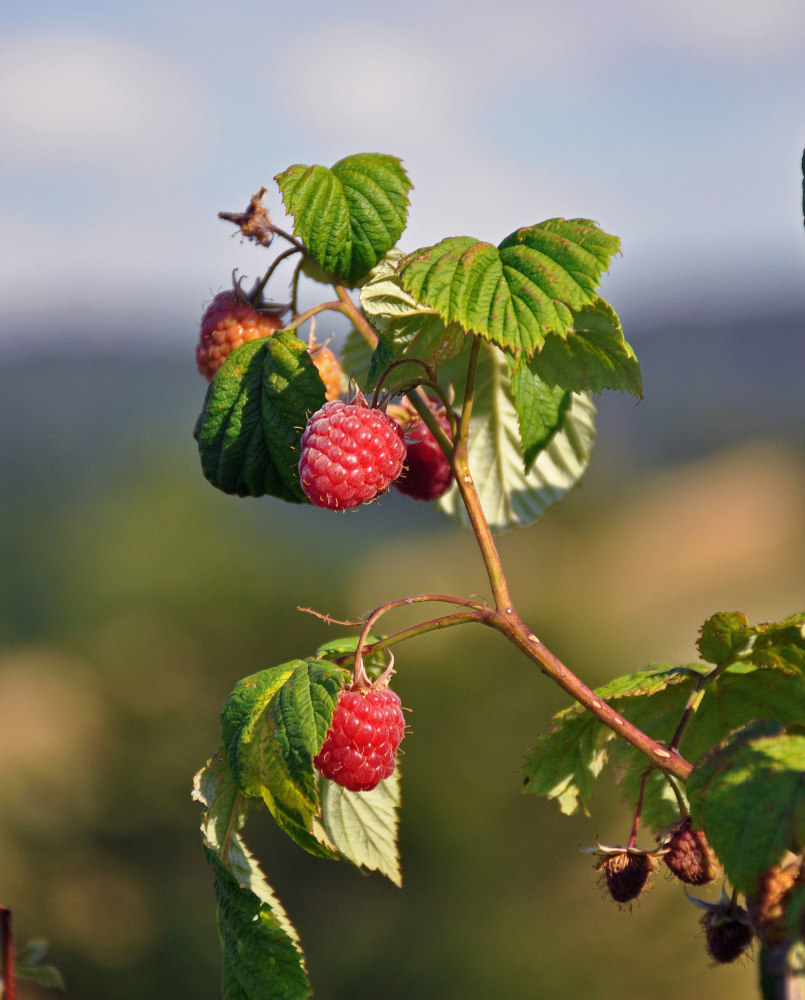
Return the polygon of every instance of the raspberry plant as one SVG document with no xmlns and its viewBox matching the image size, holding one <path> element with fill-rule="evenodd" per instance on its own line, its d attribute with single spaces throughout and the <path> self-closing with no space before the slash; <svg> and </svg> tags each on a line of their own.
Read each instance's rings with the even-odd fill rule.
<svg viewBox="0 0 805 1000">
<path fill-rule="evenodd" d="M 281 829 L 303 849 L 322 859 L 343 860 L 401 883 L 396 838 L 401 777 L 394 758 L 405 726 L 397 697 L 389 686 L 397 647 L 433 630 L 478 624 L 497 631 L 573 699 L 527 752 L 522 768 L 525 792 L 553 799 L 564 813 L 587 812 L 596 779 L 610 765 L 631 808 L 627 843 L 593 849 L 601 876 L 618 903 L 628 906 L 662 864 L 689 887 L 724 879 L 720 901 L 690 900 L 705 910 L 703 944 L 715 962 L 733 961 L 755 942 L 764 997 L 787 997 L 802 972 L 805 911 L 805 612 L 757 625 L 736 611 L 716 613 L 700 628 L 698 663 L 647 666 L 592 691 L 520 618 L 495 545 L 495 532 L 530 524 L 574 486 L 586 470 L 595 435 L 592 395 L 610 389 L 642 394 L 640 367 L 613 308 L 597 293 L 600 280 L 619 250 L 619 240 L 589 220 L 556 218 L 518 229 L 496 246 L 470 236 L 452 237 L 405 255 L 396 246 L 405 229 L 410 181 L 398 158 L 362 153 L 325 166 L 294 165 L 275 177 L 293 232 L 274 226 L 260 190 L 244 213 L 220 213 L 272 254 L 264 275 L 249 294 L 235 288 L 236 307 L 270 319 L 255 337 L 234 345 L 212 377 L 195 431 L 204 476 L 224 493 L 314 504 L 330 519 L 382 494 L 393 481 L 413 499 L 434 498 L 438 509 L 471 528 L 488 576 L 489 597 L 424 593 L 386 598 L 349 634 L 242 679 L 223 704 L 221 747 L 196 776 L 194 794 L 203 807 L 203 846 L 213 873 L 223 957 L 223 995 L 230 1000 L 307 997 L 312 993 L 298 936 L 241 834 L 249 811 L 265 806 Z M 353 324 L 341 351 L 345 399 L 334 400 L 331 361 L 325 389 L 312 334 L 301 340 L 299 331 L 329 309 Z M 398 607 L 442 607 L 440 614 L 395 632 L 377 626 Z M 331 291 L 325 301 L 300 312 L 296 298 L 303 275 Z M 282 261 L 295 261 L 288 302 L 270 300 Z M 201 344 L 211 340 L 204 320 Z"/>
</svg>

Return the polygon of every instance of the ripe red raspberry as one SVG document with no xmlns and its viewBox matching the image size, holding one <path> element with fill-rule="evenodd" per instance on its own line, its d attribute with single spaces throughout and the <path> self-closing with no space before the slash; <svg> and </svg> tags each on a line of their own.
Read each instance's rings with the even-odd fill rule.
<svg viewBox="0 0 805 1000">
<path fill-rule="evenodd" d="M 259 312 L 241 298 L 235 290 L 231 289 L 217 294 L 206 310 L 201 321 L 200 337 L 195 352 L 197 366 L 200 372 L 209 381 L 224 362 L 230 353 L 245 342 L 270 335 L 283 326 L 279 312 Z"/>
<path fill-rule="evenodd" d="M 369 407 L 361 395 L 351 403 L 338 400 L 328 402 L 310 418 L 301 438 L 301 456 L 298 467 L 302 489 L 314 505 L 335 510 L 344 510 L 369 501 L 385 491 L 402 470 L 405 453 L 405 445 L 401 427 L 383 412 Z"/>
<path fill-rule="evenodd" d="M 399 491 L 414 498 L 428 501 L 437 499 L 445 494 L 452 484 L 453 474 L 449 462 L 424 422 L 416 421 L 406 430 L 405 437 L 407 449 L 404 471 L 394 484 Z M 446 416 L 437 416 L 438 422 L 449 438 L 451 437 L 450 421 Z"/>
<path fill-rule="evenodd" d="M 326 345 L 317 345 L 308 349 L 311 359 L 314 363 L 325 386 L 325 400 L 330 401 L 338 400 L 341 390 L 341 380 L 342 372 L 340 364 L 335 354 Z"/>
<path fill-rule="evenodd" d="M 399 696 L 389 688 L 372 688 L 368 690 L 356 690 L 345 688 L 339 693 L 333 719 L 320 752 L 313 757 L 313 762 L 325 778 L 332 780 L 351 791 L 369 791 L 394 772 L 396 754 L 404 733 L 405 724 Z"/>
<path fill-rule="evenodd" d="M 671 872 L 682 882 L 696 886 L 703 886 L 715 880 L 720 872 L 720 866 L 715 854 L 709 844 L 703 831 L 693 830 L 691 818 L 687 817 L 676 822 L 669 829 L 661 843 L 661 849 L 664 849 L 663 859 Z"/>
</svg>

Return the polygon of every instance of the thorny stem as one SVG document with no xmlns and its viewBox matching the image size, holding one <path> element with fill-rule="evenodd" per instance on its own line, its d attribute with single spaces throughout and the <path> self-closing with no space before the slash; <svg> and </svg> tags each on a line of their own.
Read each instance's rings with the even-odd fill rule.
<svg viewBox="0 0 805 1000">
<path fill-rule="evenodd" d="M 2 994 L 3 1000 L 16 1000 L 17 995 L 16 986 L 15 953 L 12 912 L 4 907 L 0 907 L 0 948 L 2 952 Z"/>
</svg>

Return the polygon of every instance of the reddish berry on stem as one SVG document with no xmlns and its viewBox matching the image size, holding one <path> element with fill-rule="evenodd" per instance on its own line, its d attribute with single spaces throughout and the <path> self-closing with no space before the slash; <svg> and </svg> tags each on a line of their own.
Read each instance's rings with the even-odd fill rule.
<svg viewBox="0 0 805 1000">
<path fill-rule="evenodd" d="M 399 696 L 388 688 L 360 690 L 343 689 L 339 694 L 331 726 L 320 751 L 312 760 L 324 777 L 334 781 L 351 791 L 369 791 L 391 775 L 395 768 L 397 750 L 403 737 L 405 725 Z"/>
<path fill-rule="evenodd" d="M 399 491 L 416 499 L 427 500 L 435 500 L 444 495 L 452 484 L 453 474 L 449 463 L 433 435 L 423 421 L 417 421 L 407 430 L 405 436 L 407 449 L 404 470 L 394 484 Z M 450 439 L 451 427 L 447 416 L 437 416 L 438 423 Z"/>
<path fill-rule="evenodd" d="M 209 381 L 231 353 L 245 342 L 269 336 L 283 326 L 278 312 L 258 312 L 233 289 L 217 294 L 206 310 L 201 321 L 200 337 L 195 352 L 197 368 Z"/>
<path fill-rule="evenodd" d="M 687 817 L 676 822 L 669 829 L 661 845 L 666 850 L 662 857 L 671 872 L 684 883 L 696 886 L 702 886 L 708 884 L 717 878 L 721 870 L 718 860 L 709 844 L 703 831 L 693 829 L 691 818 Z"/>
<path fill-rule="evenodd" d="M 298 468 L 302 489 L 314 505 L 334 510 L 344 510 L 370 501 L 385 491 L 401 472 L 405 453 L 405 445 L 401 427 L 383 412 L 372 408 L 359 396 L 351 404 L 338 400 L 328 402 L 310 418 L 301 438 L 301 455 Z"/>
</svg>

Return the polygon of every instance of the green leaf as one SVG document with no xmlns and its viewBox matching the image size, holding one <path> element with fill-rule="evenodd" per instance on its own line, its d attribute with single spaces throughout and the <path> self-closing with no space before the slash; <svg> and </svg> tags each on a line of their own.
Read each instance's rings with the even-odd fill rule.
<svg viewBox="0 0 805 1000">
<path fill-rule="evenodd" d="M 601 231 L 592 221 L 583 219 L 554 219 L 515 231 L 497 247 L 470 237 L 452 237 L 408 255 L 398 267 L 402 288 L 421 304 L 436 310 L 445 323 L 457 323 L 464 331 L 477 333 L 515 355 L 532 356 L 551 334 L 565 338 L 573 327 L 574 313 L 597 301 L 596 290 L 602 275 L 619 246 L 618 239 Z"/>
<path fill-rule="evenodd" d="M 302 239 L 308 252 L 320 267 L 348 285 L 357 285 L 396 243 L 405 228 L 411 183 L 398 158 L 381 154 L 366 153 L 348 156 L 330 168 L 297 164 L 275 177 L 288 213 L 294 217 L 294 234 Z"/>
<path fill-rule="evenodd" d="M 457 324 L 445 324 L 436 311 L 420 305 L 403 289 L 395 272 L 402 255 L 396 248 L 390 252 L 374 270 L 371 278 L 362 288 L 360 295 L 363 310 L 378 335 L 378 344 L 373 355 L 366 388 L 373 388 L 390 363 L 414 357 L 436 371 L 441 363 L 459 354 L 465 346 L 466 334 Z M 384 383 L 385 387 L 396 394 L 406 390 L 419 383 L 426 375 L 425 369 L 418 364 L 399 366 Z"/>
<path fill-rule="evenodd" d="M 594 421 L 595 408 L 587 395 L 573 395 L 560 428 L 539 453 L 527 473 L 524 466 L 524 455 L 519 426 L 520 422 L 505 355 L 494 347 L 482 344 L 475 386 L 472 416 L 469 432 L 469 464 L 485 515 L 494 532 L 534 522 L 553 503 L 560 499 L 578 482 L 586 469 L 595 436 Z M 466 512 L 455 484 L 437 503 L 438 507 L 463 524 L 468 524 Z M 462 355 L 444 369 L 448 378 L 453 368 L 462 375 L 462 381 L 456 383 L 457 409 L 461 404 L 466 356 Z"/>
<path fill-rule="evenodd" d="M 223 996 L 229 1000 L 274 1000 L 304 1000 L 312 994 L 297 934 L 280 903 L 242 839 L 239 832 L 245 821 L 245 801 L 229 766 L 228 756 L 223 747 L 195 777 L 193 797 L 205 807 L 202 824 L 202 835 L 206 860 L 213 870 L 219 932 L 223 954 Z"/>
<path fill-rule="evenodd" d="M 642 398 L 642 381 L 640 369 L 635 353 L 624 337 L 619 319 L 611 306 L 598 297 L 593 303 L 573 313 L 572 326 L 565 339 L 555 335 L 547 336 L 540 350 L 529 361 L 529 369 L 550 385 L 563 387 L 567 390 L 600 392 L 606 388 L 627 391 Z"/>
<path fill-rule="evenodd" d="M 369 389 L 368 381 L 370 366 L 372 362 L 373 350 L 357 329 L 353 328 L 348 334 L 345 340 L 340 353 L 340 363 L 343 371 L 347 378 L 352 379 L 362 389 Z"/>
<path fill-rule="evenodd" d="M 756 721 L 726 738 L 698 760 L 687 783 L 694 821 L 706 831 L 708 839 L 718 855 L 733 886 L 740 891 L 753 892 L 758 877 L 768 868 L 779 863 L 788 849 L 799 854 L 805 847 L 805 736 L 786 734 L 780 721 Z"/>
<path fill-rule="evenodd" d="M 701 634 L 697 644 L 701 657 L 706 661 L 717 665 L 732 662 L 746 649 L 751 637 L 748 633 L 748 619 L 743 613 L 733 612 L 719 612 L 706 620 L 700 630 Z"/>
<path fill-rule="evenodd" d="M 788 725 L 805 719 L 805 678 L 776 672 L 761 671 L 748 664 L 736 664 L 706 684 L 697 710 L 686 730 L 680 745 L 681 754 L 694 764 L 729 732 L 759 718 L 775 718 Z M 694 685 L 689 683 L 674 691 L 663 692 L 654 697 L 630 701 L 623 714 L 632 722 L 654 738 L 667 743 L 672 739 Z M 646 758 L 623 741 L 619 741 L 611 748 L 610 761 L 621 774 L 621 788 L 628 801 L 636 802 Z M 647 825 L 660 830 L 679 815 L 663 781 L 658 776 L 647 784 L 643 816 Z M 663 794 L 658 799 L 655 793 L 661 789 Z"/>
<path fill-rule="evenodd" d="M 247 342 L 231 354 L 212 379 L 194 433 L 198 443 L 203 472 L 208 481 L 225 493 L 256 497 L 267 494 L 292 502 L 307 502 L 299 484 L 297 468 L 301 435 L 310 414 L 322 406 L 325 400 L 325 389 L 304 344 L 292 331 L 282 330 L 269 337 Z"/>
<path fill-rule="evenodd" d="M 523 767 L 527 791 L 557 800 L 563 812 L 586 811 L 596 778 L 607 761 L 616 770 L 625 800 L 635 804 L 647 762 L 642 754 L 577 704 L 556 715 L 550 728 L 527 757 Z M 679 750 L 692 764 L 730 731 L 758 717 L 775 717 L 790 725 L 805 717 L 805 678 L 761 671 L 748 664 L 737 664 L 706 684 L 697 710 L 687 728 Z M 649 668 L 616 679 L 595 692 L 603 701 L 612 702 L 623 716 L 654 739 L 668 744 L 672 739 L 691 695 L 711 669 L 698 663 L 679 667 L 661 666 Z M 660 773 L 654 773 L 645 785 L 642 819 L 646 826 L 659 831 L 679 816 L 672 790 Z"/>
<path fill-rule="evenodd" d="M 393 774 L 369 792 L 350 792 L 334 782 L 321 778 L 322 824 L 331 842 L 344 857 L 360 868 L 378 871 L 400 887 L 402 880 L 397 842 L 398 838 L 400 795 L 399 766 Z"/>
<path fill-rule="evenodd" d="M 512 395 L 518 417 L 521 445 L 525 460 L 525 473 L 529 472 L 538 454 L 546 447 L 553 436 L 562 426 L 571 401 L 571 394 L 559 386 L 550 387 L 527 368 L 520 366 L 511 373 Z"/>
<path fill-rule="evenodd" d="M 49 950 L 48 942 L 38 939 L 27 942 L 26 947 L 17 954 L 16 965 L 17 978 L 34 982 L 43 987 L 64 990 L 65 986 L 63 976 L 55 966 L 42 964 Z M 3 985 L 0 981 L 0 992 Z"/>
<path fill-rule="evenodd" d="M 749 662 L 759 667 L 781 670 L 785 672 L 805 672 L 805 613 L 794 614 L 776 622 L 750 626 L 745 614 L 724 612 L 714 615 L 704 623 L 698 645 L 702 657 L 712 663 L 723 664 L 740 660 Z"/>
<path fill-rule="evenodd" d="M 348 676 L 348 671 L 324 660 L 309 659 L 293 661 L 258 673 L 239 681 L 222 709 L 222 732 L 238 787 L 249 797 L 263 799 L 280 827 L 307 851 L 320 856 L 335 857 L 334 853 L 314 823 L 320 809 L 312 756 L 320 749 L 331 722 L 338 694 Z"/>
<path fill-rule="evenodd" d="M 350 654 L 354 654 L 360 636 L 344 636 L 329 641 L 318 648 L 315 653 L 316 659 L 329 661 Z M 364 666 L 371 679 L 376 679 L 387 669 L 386 654 L 384 650 L 375 651 L 364 657 Z M 372 634 L 365 638 L 364 645 L 369 645 L 379 641 L 382 637 Z"/>
<path fill-rule="evenodd" d="M 301 502 L 307 502 L 299 482 L 298 469 L 301 437 L 309 417 L 325 403 L 325 389 L 317 369 L 308 352 L 306 343 L 293 332 L 282 330 L 265 340 L 265 355 L 262 384 L 262 422 L 265 442 L 280 479 L 293 498 Z"/>
</svg>

